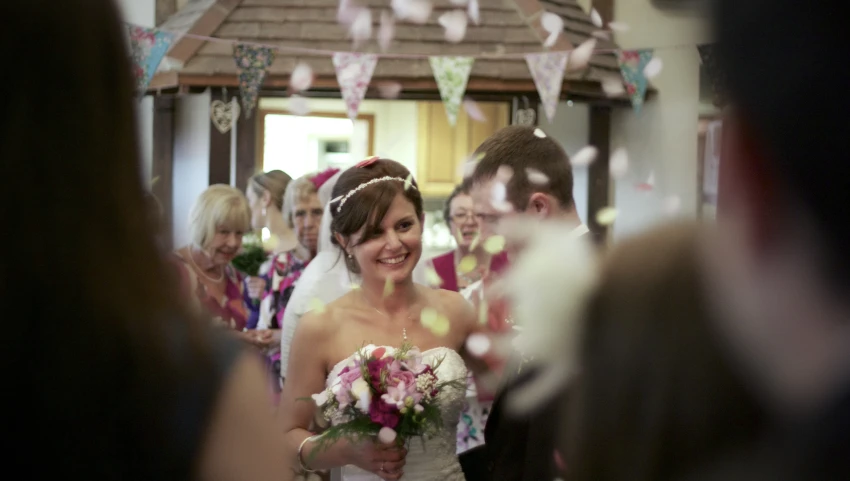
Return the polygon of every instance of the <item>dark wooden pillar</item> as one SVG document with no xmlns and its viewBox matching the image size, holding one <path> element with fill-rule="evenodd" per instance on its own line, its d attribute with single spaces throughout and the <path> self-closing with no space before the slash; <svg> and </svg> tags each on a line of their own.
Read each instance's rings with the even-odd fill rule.
<svg viewBox="0 0 850 481">
<path fill-rule="evenodd" d="M 175 99 L 171 96 L 156 96 L 154 100 L 153 141 L 152 178 L 157 179 L 152 188 L 152 192 L 162 206 L 162 239 L 169 243 L 172 241 L 173 193 L 174 138 Z M 171 249 L 170 244 L 164 248 Z"/>
<path fill-rule="evenodd" d="M 596 212 L 610 204 L 610 184 L 609 161 L 611 150 L 610 144 L 611 126 L 611 107 L 591 105 L 589 112 L 589 144 L 598 149 L 598 156 L 596 161 L 589 165 L 588 180 L 587 224 L 597 244 L 604 244 L 607 239 L 608 231 L 607 226 L 600 225 L 596 219 Z"/>
<path fill-rule="evenodd" d="M 251 176 L 263 168 L 258 162 L 257 149 L 257 134 L 259 118 L 260 115 L 257 108 L 250 119 L 240 115 L 236 127 L 236 160 L 235 187 L 244 190 Z"/>
<path fill-rule="evenodd" d="M 231 184 L 231 144 L 232 130 L 222 134 L 214 125 L 210 125 L 209 181 L 209 185 L 218 184 Z M 226 101 L 224 91 L 217 89 L 212 89 L 211 94 L 211 101 Z"/>
<path fill-rule="evenodd" d="M 613 20 L 614 16 L 614 0 L 592 0 L 592 8 L 595 9 L 602 19 L 605 25 Z M 623 1 L 630 1 L 628 0 L 620 0 Z"/>
</svg>

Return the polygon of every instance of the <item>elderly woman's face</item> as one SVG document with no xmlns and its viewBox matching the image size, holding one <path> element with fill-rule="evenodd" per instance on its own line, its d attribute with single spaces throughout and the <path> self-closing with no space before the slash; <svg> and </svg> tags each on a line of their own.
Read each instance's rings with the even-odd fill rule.
<svg viewBox="0 0 850 481">
<path fill-rule="evenodd" d="M 313 193 L 297 202 L 294 207 L 292 215 L 294 230 L 300 244 L 307 248 L 314 256 L 317 251 L 318 238 L 323 212 L 323 207 L 316 193 Z"/>
<path fill-rule="evenodd" d="M 227 226 L 218 226 L 214 235 L 209 241 L 205 249 L 206 252 L 215 266 L 221 266 L 229 264 L 241 249 L 244 232 Z"/>
</svg>

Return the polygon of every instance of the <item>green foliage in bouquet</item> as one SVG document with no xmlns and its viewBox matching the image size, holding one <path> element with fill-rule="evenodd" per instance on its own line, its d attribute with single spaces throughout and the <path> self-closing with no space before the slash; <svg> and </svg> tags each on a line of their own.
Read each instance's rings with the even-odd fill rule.
<svg viewBox="0 0 850 481">
<path fill-rule="evenodd" d="M 243 241 L 243 248 L 241 253 L 232 260 L 232 266 L 245 275 L 253 277 L 258 276 L 261 266 L 267 261 L 267 254 L 264 249 L 262 243 L 252 237 L 247 237 Z"/>
</svg>

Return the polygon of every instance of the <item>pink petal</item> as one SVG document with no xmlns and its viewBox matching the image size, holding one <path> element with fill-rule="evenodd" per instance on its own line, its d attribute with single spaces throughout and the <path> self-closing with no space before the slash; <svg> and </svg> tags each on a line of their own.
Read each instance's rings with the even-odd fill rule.
<svg viewBox="0 0 850 481">
<path fill-rule="evenodd" d="M 308 98 L 297 95 L 294 95 L 290 97 L 288 104 L 288 109 L 292 114 L 303 116 L 309 114 L 311 110 L 308 104 Z"/>
<path fill-rule="evenodd" d="M 395 441 L 397 437 L 397 433 L 391 428 L 385 426 L 380 429 L 377 437 L 380 442 L 386 444 L 390 444 Z"/>
<path fill-rule="evenodd" d="M 653 57 L 646 65 L 643 71 L 644 76 L 648 79 L 651 79 L 657 76 L 662 71 L 663 67 L 663 61 L 657 57 Z"/>
<path fill-rule="evenodd" d="M 611 31 L 618 32 L 625 32 L 630 30 L 630 29 L 629 25 L 623 22 L 610 22 L 608 23 L 608 27 Z"/>
<path fill-rule="evenodd" d="M 470 118 L 478 122 L 484 122 L 487 120 L 485 116 L 475 101 L 467 98 L 463 102 L 463 106 L 465 111 Z"/>
<path fill-rule="evenodd" d="M 362 42 L 371 38 L 372 32 L 372 22 L 371 11 L 366 8 L 359 8 L 355 18 L 350 26 L 349 35 L 353 39 L 355 46 L 359 45 Z"/>
<path fill-rule="evenodd" d="M 388 11 L 382 11 L 380 25 L 377 40 L 383 52 L 388 50 L 394 35 L 394 18 Z"/>
<path fill-rule="evenodd" d="M 310 86 L 313 80 L 313 72 L 310 66 L 304 63 L 299 63 L 293 71 L 290 80 L 290 88 L 295 92 L 303 91 L 309 89 Z"/>
<path fill-rule="evenodd" d="M 603 78 L 601 82 L 601 86 L 605 94 L 609 96 L 617 96 L 625 94 L 626 92 L 622 77 L 615 75 L 608 75 Z"/>
<path fill-rule="evenodd" d="M 625 175 L 628 170 L 629 159 L 628 158 L 628 154 L 625 148 L 617 148 L 612 154 L 609 160 L 610 175 L 615 178 L 620 178 Z"/>
<path fill-rule="evenodd" d="M 586 146 L 580 150 L 572 157 L 571 161 L 571 165 L 575 167 L 584 167 L 588 166 L 595 161 L 598 154 L 598 149 L 593 146 Z"/>
<path fill-rule="evenodd" d="M 509 182 L 515 173 L 511 167 L 506 165 L 501 165 L 498 169 L 495 177 L 497 181 L 505 184 Z"/>
<path fill-rule="evenodd" d="M 475 357 L 480 357 L 486 354 L 490 350 L 491 344 L 489 337 L 487 335 L 480 333 L 476 333 L 469 336 L 466 341 L 466 348 L 471 355 Z"/>
<path fill-rule="evenodd" d="M 604 23 L 602 18 L 601 16 L 596 9 L 591 9 L 590 16 L 593 25 L 599 28 L 602 28 Z"/>
<path fill-rule="evenodd" d="M 438 22 L 445 30 L 445 39 L 451 43 L 458 43 L 462 41 L 465 35 L 468 22 L 466 12 L 462 10 L 455 10 L 444 13 L 439 17 Z"/>
<path fill-rule="evenodd" d="M 338 23 L 346 25 L 350 25 L 355 19 L 358 13 L 359 8 L 355 6 L 352 0 L 340 0 L 337 15 L 337 19 Z"/>
<path fill-rule="evenodd" d="M 551 12 L 544 12 L 540 18 L 541 25 L 549 34 L 549 36 L 544 43 L 544 46 L 548 48 L 554 46 L 558 37 L 562 32 L 564 28 L 564 23 L 563 18 L 556 14 Z"/>
<path fill-rule="evenodd" d="M 376 85 L 379 91 L 379 95 L 383 98 L 388 99 L 394 99 L 398 97 L 402 90 L 402 85 L 397 82 L 383 82 Z"/>
<path fill-rule="evenodd" d="M 474 24 L 478 25 L 480 22 L 480 16 L 478 0 L 470 0 L 468 5 L 467 14 Z"/>
<path fill-rule="evenodd" d="M 426 0 L 392 0 L 392 7 L 396 17 L 400 20 L 407 20 L 414 23 L 423 24 L 427 22 L 430 16 L 432 9 L 431 2 Z"/>
<path fill-rule="evenodd" d="M 582 43 L 571 52 L 568 62 L 568 67 L 572 70 L 581 70 L 587 68 L 594 51 L 597 41 L 595 38 L 591 38 Z"/>
</svg>

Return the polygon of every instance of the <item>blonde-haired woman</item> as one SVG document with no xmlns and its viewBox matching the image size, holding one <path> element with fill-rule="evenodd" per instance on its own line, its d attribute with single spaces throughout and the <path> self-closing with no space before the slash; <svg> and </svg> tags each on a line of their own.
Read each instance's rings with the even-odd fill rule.
<svg viewBox="0 0 850 481">
<path fill-rule="evenodd" d="M 203 310 L 219 323 L 240 333 L 240 337 L 252 342 L 258 342 L 254 334 L 243 334 L 248 317 L 241 275 L 229 264 L 241 249 L 243 236 L 250 228 L 250 211 L 247 200 L 241 191 L 226 185 L 213 185 L 206 189 L 197 199 L 190 212 L 190 224 L 191 244 L 175 251 L 175 256 L 185 291 L 199 309 Z"/>
</svg>

